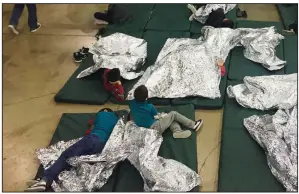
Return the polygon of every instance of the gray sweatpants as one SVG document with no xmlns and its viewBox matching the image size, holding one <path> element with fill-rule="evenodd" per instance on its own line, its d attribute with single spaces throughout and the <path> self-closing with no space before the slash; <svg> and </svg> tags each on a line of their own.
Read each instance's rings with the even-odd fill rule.
<svg viewBox="0 0 299 194">
<path fill-rule="evenodd" d="M 182 130 L 179 124 L 181 124 L 189 128 L 193 128 L 195 126 L 195 122 L 189 119 L 175 111 L 172 111 L 162 118 L 156 121 L 151 127 L 153 129 L 155 129 L 161 132 L 161 135 L 168 127 L 174 133 L 182 131 Z"/>
</svg>

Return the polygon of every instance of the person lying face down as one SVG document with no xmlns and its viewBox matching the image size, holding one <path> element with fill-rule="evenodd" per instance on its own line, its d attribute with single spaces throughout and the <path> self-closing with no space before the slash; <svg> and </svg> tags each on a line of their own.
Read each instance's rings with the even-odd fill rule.
<svg viewBox="0 0 299 194">
<path fill-rule="evenodd" d="M 205 24 L 206 25 L 211 26 L 217 28 L 233 28 L 234 26 L 234 22 L 225 17 L 224 10 L 221 8 L 216 9 L 218 10 L 214 10 L 210 13 L 208 18 Z"/>
<path fill-rule="evenodd" d="M 89 133 L 80 140 L 65 150 L 55 162 L 54 164 L 44 171 L 44 177 L 40 180 L 36 180 L 34 184 L 24 191 L 33 192 L 39 192 L 46 191 L 46 188 L 51 186 L 52 182 L 57 179 L 59 174 L 61 172 L 70 168 L 70 166 L 67 162 L 67 159 L 77 156 L 98 154 L 101 153 L 112 132 L 112 131 L 118 120 L 118 118 L 112 110 L 108 108 L 104 108 L 99 111 L 93 123 Z"/>
<path fill-rule="evenodd" d="M 199 130 L 203 122 L 200 118 L 198 121 L 193 121 L 189 119 L 175 111 L 171 111 L 171 112 L 165 115 L 158 115 L 158 111 L 156 109 L 153 104 L 152 104 L 147 101 L 148 95 L 148 91 L 145 85 L 140 85 L 135 89 L 134 94 L 134 99 L 129 103 L 130 113 L 131 118 L 135 123 L 139 127 L 143 127 L 158 130 L 162 134 L 168 127 L 173 133 L 173 138 L 187 138 L 192 135 L 190 130 L 182 130 L 179 124 L 181 124 L 195 131 Z"/>
<path fill-rule="evenodd" d="M 124 101 L 125 99 L 124 94 L 124 90 L 121 81 L 120 70 L 117 68 L 113 68 L 115 69 L 105 69 L 103 76 L 104 88 L 114 96 L 119 101 Z"/>
<path fill-rule="evenodd" d="M 217 28 L 233 28 L 234 26 L 234 22 L 231 20 L 225 17 L 224 10 L 221 8 L 216 9 L 218 10 L 214 10 L 210 13 L 206 22 L 205 25 L 211 26 Z M 187 7 L 191 10 L 192 14 L 189 19 L 191 21 L 193 20 L 196 12 L 198 8 L 207 5 L 205 4 L 188 4 Z"/>
</svg>

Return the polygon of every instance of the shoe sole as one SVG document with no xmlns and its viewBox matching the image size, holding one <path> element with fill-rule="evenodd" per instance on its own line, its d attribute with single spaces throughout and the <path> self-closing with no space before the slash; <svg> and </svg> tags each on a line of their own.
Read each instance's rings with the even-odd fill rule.
<svg viewBox="0 0 299 194">
<path fill-rule="evenodd" d="M 173 133 L 173 137 L 179 139 L 183 138 L 187 138 L 191 136 L 192 132 L 191 134 L 191 131 L 187 130 L 185 131 Z"/>
<path fill-rule="evenodd" d="M 37 186 L 39 187 L 29 188 L 24 191 L 26 192 L 42 192 L 46 190 L 44 186 Z"/>
<path fill-rule="evenodd" d="M 94 19 L 94 24 L 97 25 L 108 25 L 109 23 L 105 21 L 97 19 Z"/>
<path fill-rule="evenodd" d="M 42 24 L 38 23 L 39 27 L 31 31 L 33 33 L 37 31 L 39 28 L 40 30 L 41 25 Z"/>
<path fill-rule="evenodd" d="M 14 34 L 18 35 L 19 33 L 15 28 L 15 27 L 11 25 L 7 26 L 11 29 Z"/>
<path fill-rule="evenodd" d="M 195 130 L 197 132 L 201 127 L 203 123 L 203 120 Z"/>
<path fill-rule="evenodd" d="M 75 62 L 78 63 L 82 62 L 82 58 L 81 60 L 76 60 L 74 59 Z"/>
</svg>

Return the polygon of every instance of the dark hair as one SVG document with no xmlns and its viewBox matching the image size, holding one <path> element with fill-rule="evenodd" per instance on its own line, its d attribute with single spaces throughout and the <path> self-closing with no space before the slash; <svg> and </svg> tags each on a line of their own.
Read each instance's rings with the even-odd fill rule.
<svg viewBox="0 0 299 194">
<path fill-rule="evenodd" d="M 109 108 L 104 108 L 102 109 L 97 112 L 102 112 L 106 110 L 108 112 L 113 112 L 113 110 Z"/>
<path fill-rule="evenodd" d="M 145 102 L 145 101 L 148 97 L 148 91 L 146 86 L 145 85 L 141 85 L 137 87 L 134 92 L 134 97 L 137 102 Z"/>
<path fill-rule="evenodd" d="M 222 27 L 227 27 L 233 29 L 234 27 L 234 22 L 231 20 L 228 19 L 224 21 L 223 20 Z"/>
<path fill-rule="evenodd" d="M 121 78 L 120 74 L 120 70 L 118 68 L 114 68 L 110 70 L 107 74 L 107 79 L 109 82 L 113 82 L 120 81 Z"/>
</svg>

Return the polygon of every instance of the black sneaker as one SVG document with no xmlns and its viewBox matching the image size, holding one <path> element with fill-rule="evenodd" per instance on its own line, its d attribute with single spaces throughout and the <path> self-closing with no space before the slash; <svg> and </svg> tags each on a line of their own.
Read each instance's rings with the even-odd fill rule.
<svg viewBox="0 0 299 194">
<path fill-rule="evenodd" d="M 41 26 L 40 22 L 39 24 L 38 22 L 37 25 L 35 29 L 31 29 L 31 31 L 32 33 L 37 31 Z"/>
<path fill-rule="evenodd" d="M 82 54 L 79 52 L 75 52 L 73 55 L 73 57 L 74 61 L 78 63 L 83 62 L 81 61 L 87 57 L 87 54 Z"/>
<path fill-rule="evenodd" d="M 88 54 L 89 50 L 89 48 L 82 47 L 79 51 L 81 54 Z"/>
<path fill-rule="evenodd" d="M 25 190 L 25 192 L 42 192 L 46 191 L 46 187 L 47 185 L 46 181 L 42 179 L 42 180 L 39 181 L 34 184 Z"/>
<path fill-rule="evenodd" d="M 203 124 L 203 120 L 201 119 L 199 119 L 199 120 L 195 122 L 195 125 L 193 129 L 196 131 L 198 131 L 202 125 Z"/>
</svg>

